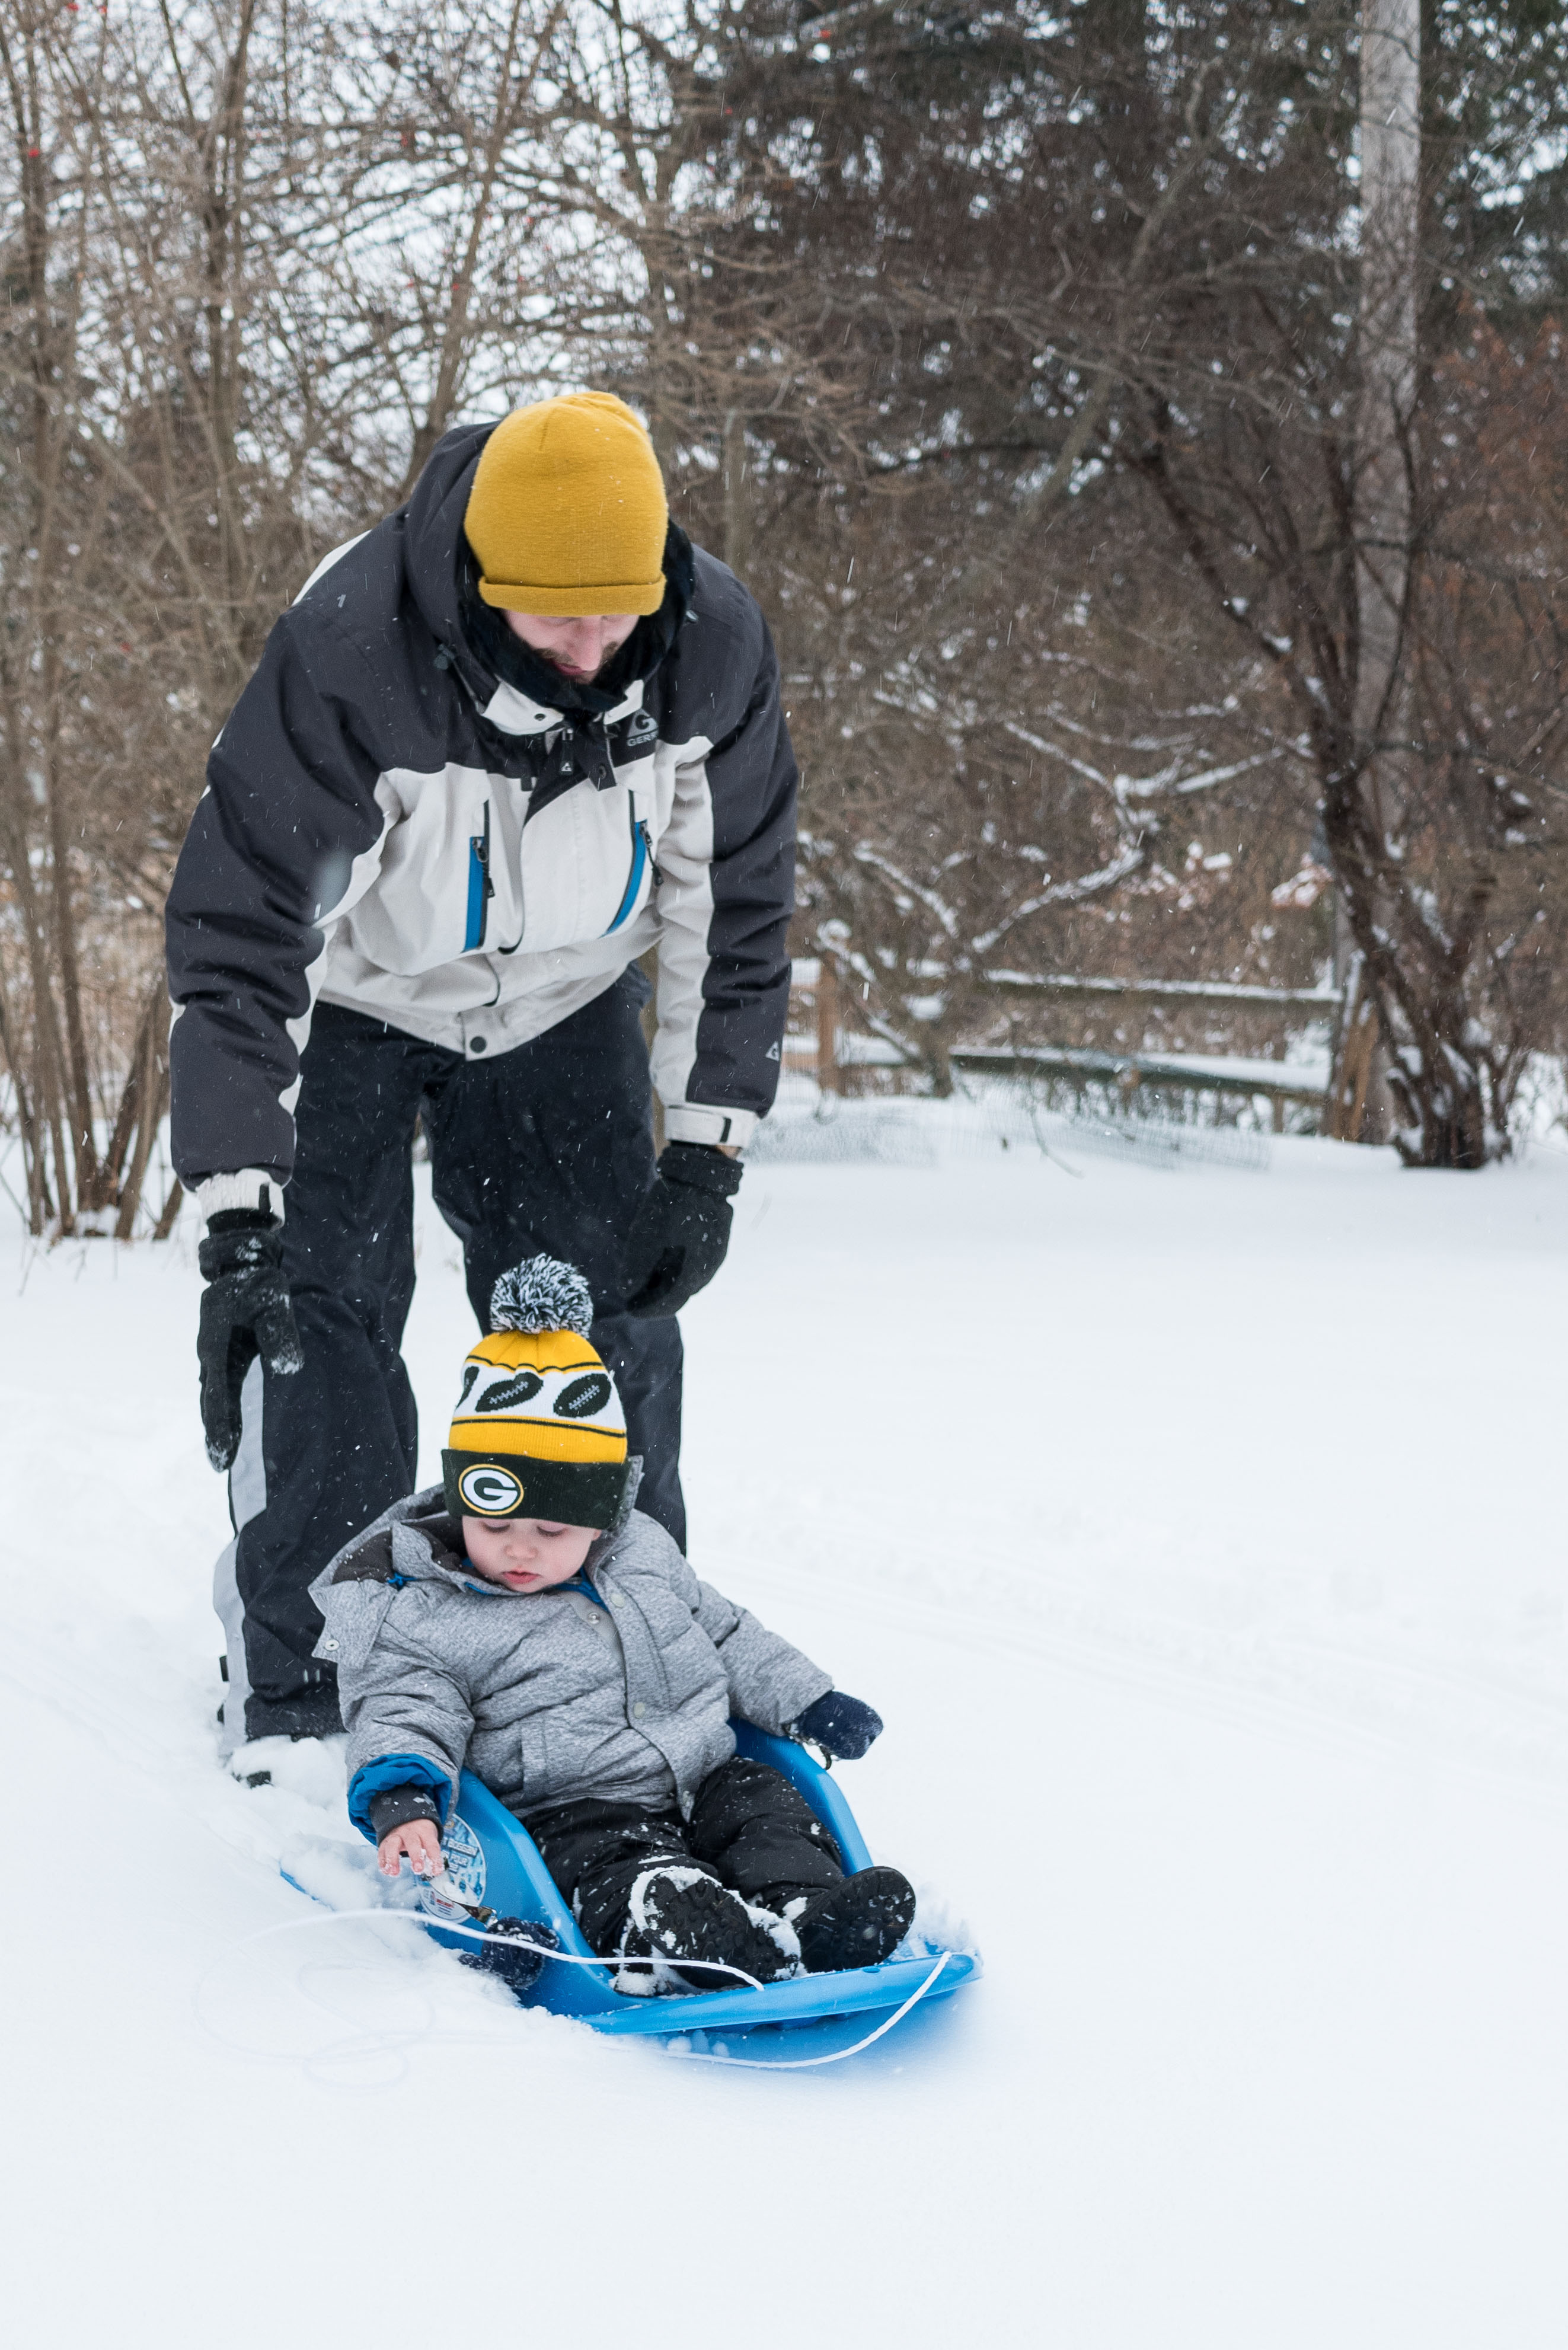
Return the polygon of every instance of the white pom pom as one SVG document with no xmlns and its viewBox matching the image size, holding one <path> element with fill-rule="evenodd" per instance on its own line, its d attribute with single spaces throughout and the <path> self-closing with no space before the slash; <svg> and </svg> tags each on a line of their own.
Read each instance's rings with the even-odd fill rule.
<svg viewBox="0 0 1568 2350">
<path fill-rule="evenodd" d="M 576 1266 L 540 1253 L 499 1276 L 491 1297 L 490 1326 L 493 1331 L 508 1329 L 535 1334 L 567 1329 L 587 1336 L 593 1318 L 593 1299 L 585 1278 Z"/>
</svg>

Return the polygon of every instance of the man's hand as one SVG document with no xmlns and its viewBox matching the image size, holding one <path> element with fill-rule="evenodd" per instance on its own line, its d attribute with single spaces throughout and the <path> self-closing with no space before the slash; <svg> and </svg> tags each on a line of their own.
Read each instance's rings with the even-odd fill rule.
<svg viewBox="0 0 1568 2350">
<path fill-rule="evenodd" d="M 415 1818 L 389 1831 L 380 1841 L 377 1849 L 380 1871 L 392 1878 L 400 1874 L 402 1856 L 406 1854 L 416 1875 L 432 1877 L 441 1873 L 442 1864 L 440 1830 L 432 1821 Z"/>
<path fill-rule="evenodd" d="M 724 1259 L 731 1234 L 732 1198 L 742 1180 L 742 1168 L 720 1147 L 677 1141 L 668 1145 L 659 1159 L 655 1184 L 639 1210 L 627 1238 L 624 1258 L 628 1312 L 639 1318 L 673 1315 L 712 1278 Z"/>
<path fill-rule="evenodd" d="M 198 1339 L 201 1405 L 208 1458 L 215 1470 L 229 1470 L 237 1451 L 241 1433 L 240 1397 L 246 1373 L 258 1354 L 274 1375 L 292 1374 L 302 1367 L 302 1351 L 282 1269 L 282 1222 L 256 1209 L 223 1211 L 212 1217 L 199 1249 L 199 1268 L 209 1284 L 202 1298 Z"/>
</svg>

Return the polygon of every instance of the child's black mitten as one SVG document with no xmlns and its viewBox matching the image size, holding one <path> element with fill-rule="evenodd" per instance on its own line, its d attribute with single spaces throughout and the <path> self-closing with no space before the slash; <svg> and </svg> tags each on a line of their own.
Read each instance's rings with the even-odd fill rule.
<svg viewBox="0 0 1568 2350">
<path fill-rule="evenodd" d="M 794 1738 L 817 1745 L 838 1759 L 860 1759 L 885 1727 L 881 1717 L 868 1705 L 838 1690 L 830 1690 L 806 1708 L 788 1730 Z"/>
<path fill-rule="evenodd" d="M 442 1812 L 431 1785 L 410 1783 L 380 1789 L 371 1796 L 369 1808 L 374 1839 L 379 1846 L 389 1834 L 417 1820 L 426 1820 L 440 1828 Z"/>
<path fill-rule="evenodd" d="M 496 1916 L 482 1910 L 472 1919 L 491 1939 L 483 1943 L 469 1943 L 459 1952 L 462 1964 L 500 1978 L 515 1995 L 533 1988 L 545 1963 L 545 1952 L 559 1949 L 558 1937 L 547 1924 Z M 535 1947 L 514 1947 L 518 1941 Z"/>
</svg>

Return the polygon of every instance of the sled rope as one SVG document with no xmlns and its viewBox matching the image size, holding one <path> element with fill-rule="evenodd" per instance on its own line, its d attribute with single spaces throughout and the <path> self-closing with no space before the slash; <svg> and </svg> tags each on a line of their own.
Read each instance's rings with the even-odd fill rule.
<svg viewBox="0 0 1568 2350">
<path fill-rule="evenodd" d="M 421 1915 L 418 1921 L 437 1930 L 456 1932 L 478 1940 L 494 1942 L 506 1949 L 529 1951 L 560 1962 L 619 1970 L 623 1966 L 642 1964 L 689 1965 L 704 1971 L 715 1971 L 736 1978 L 748 1988 L 763 1989 L 758 1978 L 725 1962 L 662 1958 L 659 1952 L 584 1957 L 533 1942 L 520 1936 L 500 1934 Z"/>
<path fill-rule="evenodd" d="M 258 1941 L 286 1933 L 358 1920 L 405 1923 L 428 1930 L 455 1934 L 479 1942 L 491 1942 L 506 1950 L 530 1951 L 557 1962 L 617 1971 L 624 1965 L 653 1964 L 678 1965 L 732 1976 L 752 1990 L 765 1988 L 758 1979 L 726 1962 L 660 1958 L 659 1953 L 633 1953 L 628 1956 L 583 1957 L 527 1940 L 518 1936 L 499 1934 L 453 1921 L 435 1918 L 421 1911 L 374 1907 L 350 1910 L 331 1910 L 321 1916 L 291 1919 L 246 1936 L 220 1954 L 201 1978 L 197 1988 L 222 1960 Z"/>
<path fill-rule="evenodd" d="M 225 2044 L 240 2046 L 214 2030 L 202 2013 L 202 1994 L 212 1975 L 241 1950 L 284 1934 L 358 1921 L 398 1922 L 428 1929 L 431 1922 L 423 1912 L 373 1907 L 286 1920 L 246 1936 L 220 1952 L 202 1973 L 192 1990 L 192 2002 L 203 2028 Z M 817 2068 L 857 2054 L 893 2030 L 932 1988 L 953 1953 L 943 1950 L 927 1977 L 898 2009 L 869 2033 L 848 2048 L 819 2056 L 774 2061 L 740 2057 L 689 2047 L 664 2052 L 679 2060 L 772 2071 Z M 442 1920 L 439 1930 L 514 1950 L 526 1950 L 558 1962 L 618 1970 L 626 1961 L 619 1958 L 582 1957 L 508 1935 Z M 736 1978 L 750 1989 L 764 1989 L 756 1978 L 728 1963 L 681 1958 L 677 1963 Z M 389 2053 L 397 2043 L 421 2035 L 400 2033 L 389 2035 L 371 2033 L 365 2036 Z M 684 2037 L 682 2029 L 671 2022 L 670 2037 Z M 690 2029 L 701 2032 L 707 2028 L 698 2024 Z"/>
<path fill-rule="evenodd" d="M 796 2069 L 810 2069 L 839 2062 L 862 2052 L 892 2030 L 931 1989 L 953 1953 L 943 1950 L 928 1976 L 897 2011 L 864 2038 L 846 2049 L 814 2057 L 777 2061 L 740 2057 L 691 2048 L 669 2050 L 665 2053 L 681 2061 L 705 2062 L 744 2069 L 759 2069 L 770 2072 Z"/>
</svg>

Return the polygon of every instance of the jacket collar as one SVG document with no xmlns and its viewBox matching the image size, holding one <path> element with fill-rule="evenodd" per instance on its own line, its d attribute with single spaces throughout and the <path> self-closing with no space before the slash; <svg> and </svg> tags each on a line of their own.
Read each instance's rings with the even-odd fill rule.
<svg viewBox="0 0 1568 2350">
<path fill-rule="evenodd" d="M 477 569 L 462 527 L 480 454 L 494 425 L 458 428 L 445 435 L 431 453 L 401 512 L 405 568 L 413 599 L 443 651 L 482 711 L 503 682 L 562 718 L 599 719 L 625 701 L 631 686 L 650 677 L 666 659 L 690 610 L 696 586 L 691 542 L 674 522 L 669 526 L 664 562 L 667 592 L 659 611 L 643 619 L 597 680 L 576 683 L 531 653 L 477 594 Z"/>
<path fill-rule="evenodd" d="M 336 1554 L 310 1587 L 317 1596 L 339 1581 L 387 1580 L 373 1549 L 378 1537 L 385 1536 L 391 1574 L 403 1580 L 419 1581 L 438 1577 L 459 1588 L 478 1589 L 499 1597 L 524 1596 L 505 1592 L 501 1586 L 477 1584 L 466 1566 L 461 1527 L 446 1511 L 443 1487 L 438 1484 L 421 1490 L 392 1505 Z M 642 1475 L 642 1457 L 632 1454 L 618 1521 L 591 1544 L 583 1570 L 593 1577 L 610 1564 L 629 1523 Z"/>
<path fill-rule="evenodd" d="M 572 718 L 601 719 L 625 701 L 632 687 L 647 681 L 664 661 L 689 611 L 695 587 L 695 564 L 691 544 L 678 525 L 670 524 L 664 562 L 666 587 L 664 601 L 657 613 L 641 618 L 625 643 L 593 681 L 569 681 L 516 638 L 501 614 L 479 598 L 477 567 L 464 544 L 459 590 L 460 614 L 466 643 L 489 675 L 541 706 Z"/>
<path fill-rule="evenodd" d="M 467 1562 L 461 1528 L 445 1509 L 441 1487 L 431 1487 L 410 1497 L 389 1513 L 393 1572 L 411 1579 L 428 1579 L 431 1573 L 458 1588 L 487 1596 L 505 1597 L 531 1596 L 513 1593 L 473 1574 Z M 641 1456 L 631 1456 L 623 1502 L 615 1524 L 598 1535 L 590 1546 L 581 1572 L 595 1583 L 602 1570 L 612 1563 L 631 1516 L 642 1474 Z"/>
</svg>

